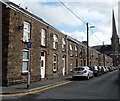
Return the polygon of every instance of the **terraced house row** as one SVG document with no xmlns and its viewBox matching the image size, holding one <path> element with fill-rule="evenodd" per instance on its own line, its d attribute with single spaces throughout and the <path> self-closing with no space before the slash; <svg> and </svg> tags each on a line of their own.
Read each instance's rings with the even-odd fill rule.
<svg viewBox="0 0 120 101">
<path fill-rule="evenodd" d="M 38 81 L 42 79 L 47 79 L 56 78 L 62 76 L 70 75 L 75 67 L 78 66 L 83 66 L 87 65 L 87 46 L 81 42 L 69 36 L 62 33 L 58 30 L 49 24 L 33 14 L 17 5 L 11 2 L 1 2 L 2 12 L 2 84 L 5 85 L 10 85 L 12 84 L 25 82 L 27 81 L 27 77 L 29 62 L 30 64 L 31 81 Z M 89 64 L 93 66 L 96 65 L 104 65 L 103 60 L 103 54 L 91 48 L 89 50 Z M 110 57 L 106 56 L 106 65 L 112 65 L 112 60 Z M 27 47 L 27 42 L 32 42 L 32 46 L 29 50 Z"/>
</svg>

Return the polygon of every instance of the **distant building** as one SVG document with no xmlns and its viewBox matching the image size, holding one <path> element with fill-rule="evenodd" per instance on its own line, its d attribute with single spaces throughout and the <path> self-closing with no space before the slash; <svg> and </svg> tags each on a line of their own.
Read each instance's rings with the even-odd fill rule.
<svg viewBox="0 0 120 101">
<path fill-rule="evenodd" d="M 120 38 L 118 34 L 117 35 L 116 23 L 114 13 L 114 12 L 113 10 L 112 17 L 112 34 L 111 41 L 111 45 L 103 45 L 95 46 L 91 47 L 94 48 L 98 51 L 100 51 L 100 52 L 112 57 L 113 61 L 113 65 L 116 66 L 120 65 Z M 120 22 L 120 19 L 119 20 Z"/>
</svg>

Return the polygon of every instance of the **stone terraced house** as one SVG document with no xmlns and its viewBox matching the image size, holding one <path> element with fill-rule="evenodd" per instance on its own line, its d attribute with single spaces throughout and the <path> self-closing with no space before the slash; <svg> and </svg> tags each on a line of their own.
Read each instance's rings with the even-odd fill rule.
<svg viewBox="0 0 120 101">
<path fill-rule="evenodd" d="M 72 74 L 74 68 L 78 66 L 85 66 L 87 61 L 87 49 L 86 45 L 71 37 L 67 35 L 66 35 L 55 28 L 35 15 L 15 4 L 11 2 L 1 2 L 2 8 L 2 85 L 8 86 L 12 84 L 27 82 L 28 67 L 30 67 L 30 72 L 31 82 L 36 81 L 38 81 L 44 79 L 48 79 L 55 78 Z M 90 65 L 103 65 L 103 58 L 102 54 L 93 49 L 89 48 L 90 56 Z M 108 63 L 107 61 L 106 65 L 112 65 L 112 59 L 109 57 L 107 57 Z M 28 49 L 29 42 L 31 42 L 33 47 L 29 48 Z"/>
</svg>

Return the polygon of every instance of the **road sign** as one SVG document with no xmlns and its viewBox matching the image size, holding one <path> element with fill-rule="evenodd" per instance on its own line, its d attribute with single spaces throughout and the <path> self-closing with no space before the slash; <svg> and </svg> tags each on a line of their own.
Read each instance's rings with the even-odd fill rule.
<svg viewBox="0 0 120 101">
<path fill-rule="evenodd" d="M 31 42 L 27 42 L 27 48 L 31 48 L 32 47 L 32 43 Z"/>
</svg>

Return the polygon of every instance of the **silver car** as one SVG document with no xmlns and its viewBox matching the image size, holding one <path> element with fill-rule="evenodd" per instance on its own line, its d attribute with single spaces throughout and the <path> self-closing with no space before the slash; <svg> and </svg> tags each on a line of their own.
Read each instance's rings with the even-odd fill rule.
<svg viewBox="0 0 120 101">
<path fill-rule="evenodd" d="M 94 71 L 91 71 L 89 67 L 85 66 L 79 66 L 81 67 L 76 67 L 74 70 L 74 72 L 72 76 L 73 80 L 74 79 L 77 77 L 86 77 L 88 80 L 90 77 L 94 77 L 93 72 Z"/>
</svg>

